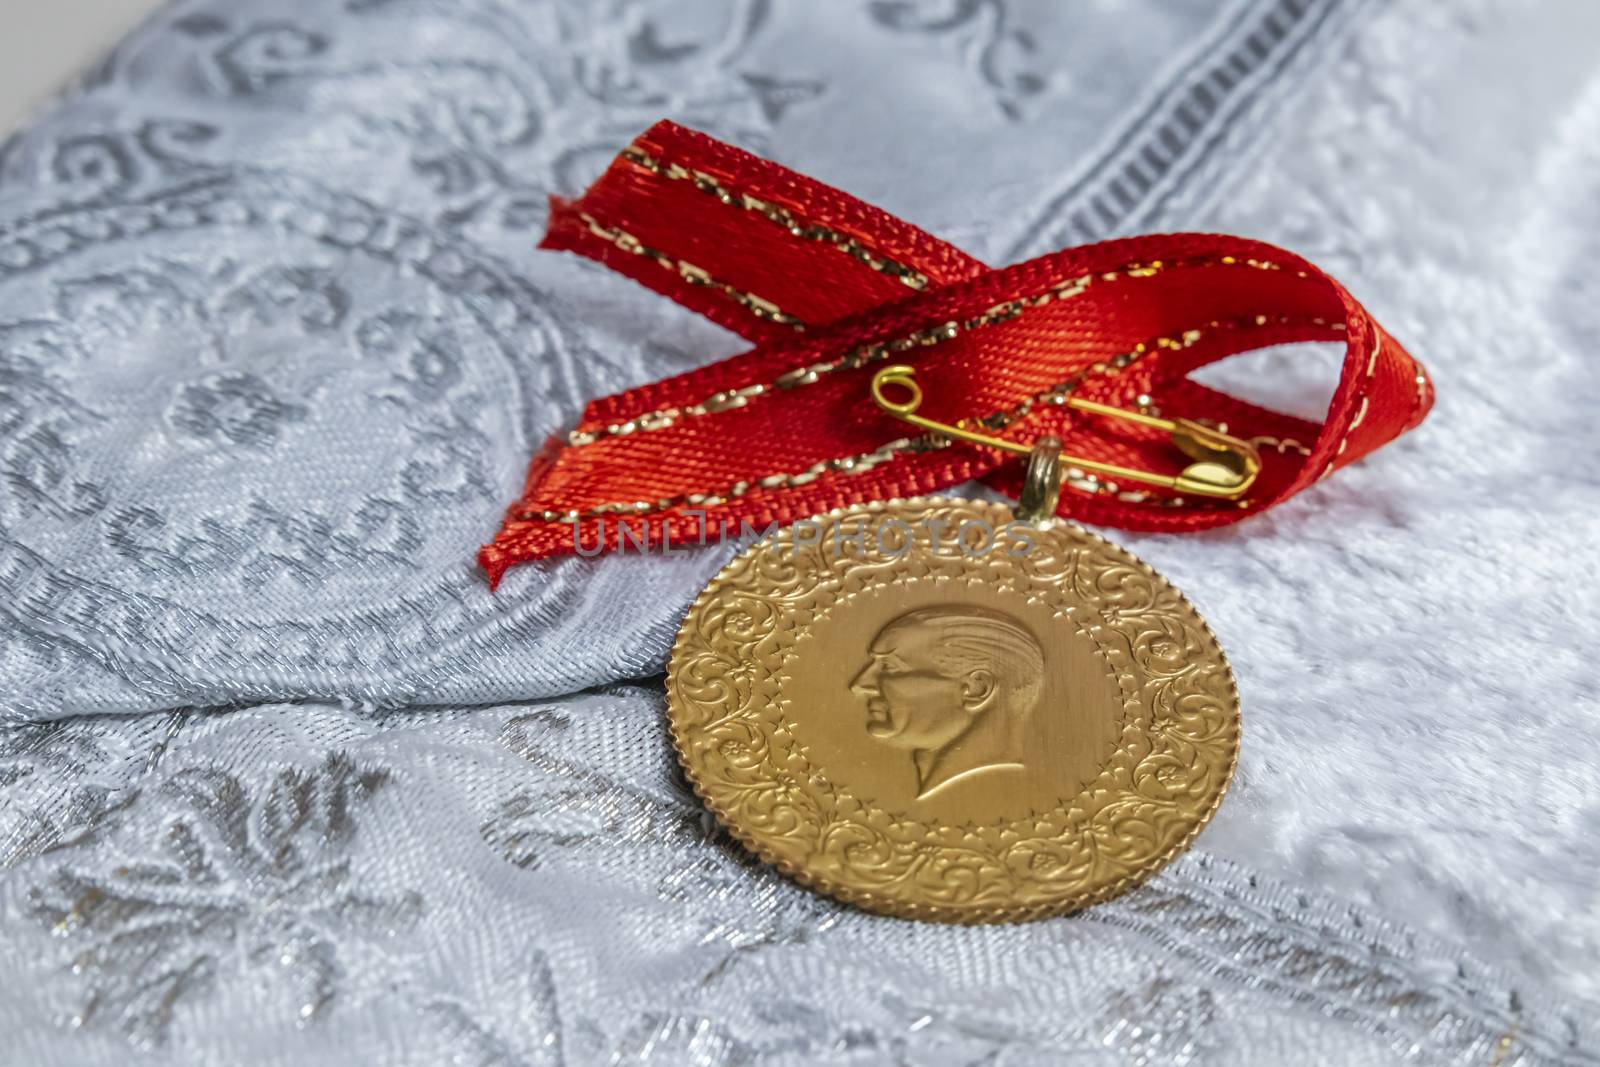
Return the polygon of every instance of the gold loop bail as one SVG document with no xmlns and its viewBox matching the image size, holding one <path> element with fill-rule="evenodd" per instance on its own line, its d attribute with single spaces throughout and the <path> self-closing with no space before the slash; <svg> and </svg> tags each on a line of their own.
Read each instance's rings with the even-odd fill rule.
<svg viewBox="0 0 1600 1067">
<path fill-rule="evenodd" d="M 1061 439 L 1052 435 L 1047 435 L 1036 440 L 1030 453 L 1028 463 L 1016 513 L 1019 520 L 1038 525 L 1055 518 L 1062 484 Z"/>
</svg>

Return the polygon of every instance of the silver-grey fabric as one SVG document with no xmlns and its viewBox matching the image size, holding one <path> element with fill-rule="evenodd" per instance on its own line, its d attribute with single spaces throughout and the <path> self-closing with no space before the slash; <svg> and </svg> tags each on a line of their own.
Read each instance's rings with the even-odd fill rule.
<svg viewBox="0 0 1600 1067">
<path fill-rule="evenodd" d="M 168 6 L 0 150 L 0 979 L 1 1060 L 29 1064 L 1591 1063 L 1600 1060 L 1600 813 L 1592 593 L 1600 562 L 1595 374 L 1583 364 L 1600 333 L 1591 261 L 1600 250 L 1600 11 L 1587 3 L 1131 2 L 1074 5 L 998 0 L 872 3 L 426 0 L 180 2 Z M 921 926 L 864 915 L 793 886 L 742 855 L 685 794 L 662 737 L 659 673 L 681 612 L 734 548 L 517 567 L 493 596 L 471 560 L 518 489 L 530 454 L 590 398 L 736 352 L 740 341 L 591 263 L 536 251 L 550 193 L 575 194 L 638 131 L 664 116 L 707 130 L 863 196 L 997 263 L 1100 237 L 1157 229 L 1224 229 L 1283 243 L 1335 272 L 1432 370 L 1440 407 L 1419 433 L 1249 525 L 1189 538 L 1113 535 L 1168 574 L 1204 611 L 1233 659 L 1244 697 L 1246 742 L 1235 792 L 1194 853 L 1130 896 L 1069 919 L 986 930 Z M 1209 371 L 1207 380 L 1302 414 L 1320 413 L 1337 353 L 1293 351 L 1247 357 Z"/>
</svg>

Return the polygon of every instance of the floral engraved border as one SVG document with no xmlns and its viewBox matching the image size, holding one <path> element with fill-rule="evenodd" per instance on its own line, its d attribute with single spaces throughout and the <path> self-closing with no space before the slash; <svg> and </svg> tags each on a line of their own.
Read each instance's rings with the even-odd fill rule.
<svg viewBox="0 0 1600 1067">
<path fill-rule="evenodd" d="M 790 529 L 740 555 L 700 594 L 680 632 L 669 669 L 668 698 L 673 740 L 695 790 L 730 831 L 764 860 L 805 884 L 868 909 L 911 918 L 961 922 L 1010 921 L 1063 913 L 1109 898 L 1142 881 L 1187 847 L 1221 802 L 1236 763 L 1239 741 L 1237 689 L 1214 635 L 1185 598 L 1137 558 L 1070 523 L 1035 532 L 1028 555 L 936 553 L 921 531 L 913 550 L 872 559 L 829 548 L 839 524 L 894 518 L 919 532 L 937 519 L 947 531 L 973 520 L 999 529 L 1014 520 L 1005 505 L 945 498 L 920 498 L 837 510 L 822 518 L 818 543 L 796 545 Z M 778 684 L 786 652 L 827 606 L 884 583 L 930 579 L 982 582 L 1052 604 L 1092 639 L 1127 700 L 1120 739 L 1100 774 L 1072 799 L 1045 815 L 981 826 L 932 826 L 863 805 L 816 772 L 783 716 Z"/>
</svg>

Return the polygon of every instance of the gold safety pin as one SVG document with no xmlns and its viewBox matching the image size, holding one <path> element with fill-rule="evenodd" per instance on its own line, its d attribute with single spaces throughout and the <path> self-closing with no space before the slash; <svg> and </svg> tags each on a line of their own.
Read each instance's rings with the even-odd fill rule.
<svg viewBox="0 0 1600 1067">
<path fill-rule="evenodd" d="M 1258 450 L 1247 442 L 1187 419 L 1164 419 L 1068 396 L 1063 401 L 1072 408 L 1168 431 L 1175 446 L 1194 461 L 1175 477 L 1077 457 L 1062 456 L 1060 461 L 1085 470 L 1198 495 L 1235 499 L 1248 490 L 1260 472 L 1261 462 Z M 903 421 L 944 436 L 1023 455 L 1031 454 L 1030 446 L 971 431 L 959 425 L 945 424 L 914 414 L 924 398 L 912 366 L 896 364 L 877 371 L 870 385 L 873 398 L 880 408 Z M 909 399 L 898 403 L 887 398 L 883 391 L 886 386 L 898 386 L 909 390 Z"/>
</svg>

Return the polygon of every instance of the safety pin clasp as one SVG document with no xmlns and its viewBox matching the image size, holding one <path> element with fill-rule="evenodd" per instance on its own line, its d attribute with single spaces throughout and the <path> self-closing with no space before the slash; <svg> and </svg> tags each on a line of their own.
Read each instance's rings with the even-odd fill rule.
<svg viewBox="0 0 1600 1067">
<path fill-rule="evenodd" d="M 1259 451 L 1248 442 L 1189 419 L 1166 419 L 1068 396 L 1064 404 L 1078 410 L 1168 431 L 1174 446 L 1194 461 L 1175 477 L 1077 457 L 1061 456 L 1061 462 L 1089 471 L 1197 495 L 1234 499 L 1246 493 L 1261 470 Z M 1032 447 L 969 430 L 963 426 L 943 423 L 916 414 L 924 397 L 912 366 L 897 364 L 878 370 L 871 382 L 872 398 L 882 410 L 905 422 L 941 436 L 1028 456 Z M 908 391 L 907 399 L 892 401 L 883 391 L 892 385 Z"/>
</svg>

